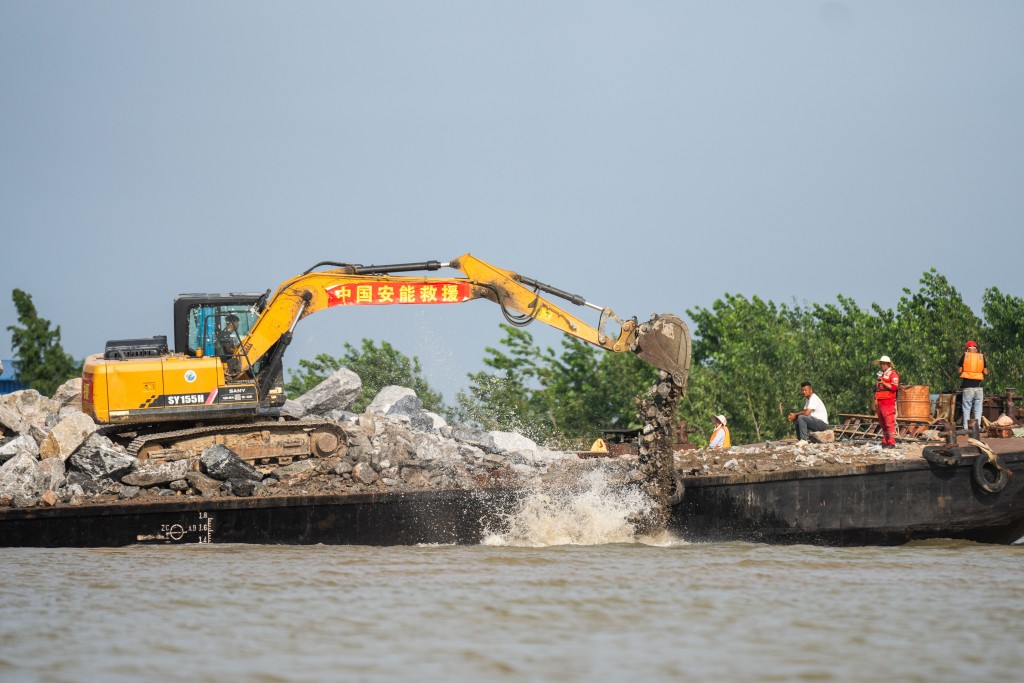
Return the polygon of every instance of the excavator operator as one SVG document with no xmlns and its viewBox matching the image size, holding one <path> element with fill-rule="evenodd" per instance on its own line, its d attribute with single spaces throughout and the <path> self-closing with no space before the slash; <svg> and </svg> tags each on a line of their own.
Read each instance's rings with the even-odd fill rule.
<svg viewBox="0 0 1024 683">
<path fill-rule="evenodd" d="M 237 348 L 239 341 L 238 333 L 239 323 L 238 315 L 230 314 L 225 317 L 225 327 L 218 333 L 217 340 L 217 345 L 221 356 L 232 356 Z"/>
</svg>

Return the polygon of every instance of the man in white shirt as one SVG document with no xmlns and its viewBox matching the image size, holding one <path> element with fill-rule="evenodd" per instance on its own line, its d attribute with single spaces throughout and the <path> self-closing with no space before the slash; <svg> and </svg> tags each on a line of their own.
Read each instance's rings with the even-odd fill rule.
<svg viewBox="0 0 1024 683">
<path fill-rule="evenodd" d="M 802 411 L 788 414 L 789 422 L 795 422 L 797 440 L 807 441 L 809 432 L 825 431 L 829 429 L 827 410 L 819 397 L 814 393 L 810 382 L 805 381 L 801 385 L 801 393 L 806 399 L 805 405 Z"/>
</svg>

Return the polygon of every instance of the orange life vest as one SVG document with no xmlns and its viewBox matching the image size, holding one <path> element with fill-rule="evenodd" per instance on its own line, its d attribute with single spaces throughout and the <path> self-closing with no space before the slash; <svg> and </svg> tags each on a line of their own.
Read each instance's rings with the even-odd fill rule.
<svg viewBox="0 0 1024 683">
<path fill-rule="evenodd" d="M 717 435 L 720 430 L 724 431 L 724 438 L 721 448 L 731 448 L 731 438 L 730 433 L 727 427 L 720 425 L 714 431 L 711 437 L 710 442 L 714 441 Z"/>
<path fill-rule="evenodd" d="M 964 357 L 963 364 L 963 370 L 959 376 L 964 379 L 979 380 L 984 380 L 984 358 L 983 354 L 976 352 L 967 352 Z"/>
</svg>

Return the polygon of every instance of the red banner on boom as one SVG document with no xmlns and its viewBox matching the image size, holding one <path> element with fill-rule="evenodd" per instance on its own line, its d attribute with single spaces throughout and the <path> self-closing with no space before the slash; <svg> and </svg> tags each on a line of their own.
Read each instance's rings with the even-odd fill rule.
<svg viewBox="0 0 1024 683">
<path fill-rule="evenodd" d="M 471 284 L 467 282 L 451 281 L 435 281 L 428 283 L 416 283 L 389 281 L 338 284 L 325 287 L 329 306 L 348 305 L 432 304 L 460 303 L 471 298 Z"/>
</svg>

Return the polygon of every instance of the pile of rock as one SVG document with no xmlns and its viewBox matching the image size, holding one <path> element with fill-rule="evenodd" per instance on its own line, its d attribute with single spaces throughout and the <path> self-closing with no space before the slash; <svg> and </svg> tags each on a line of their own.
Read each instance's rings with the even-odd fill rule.
<svg viewBox="0 0 1024 683">
<path fill-rule="evenodd" d="M 263 473 L 223 445 L 210 446 L 199 457 L 170 461 L 140 460 L 105 436 L 80 407 L 81 379 L 68 381 L 49 399 L 30 389 L 0 397 L 0 506 L 75 505 L 133 499 L 162 499 L 166 496 L 259 496 L 333 494 L 430 489 L 560 485 L 601 464 L 582 461 L 573 454 L 547 450 L 519 433 L 481 431 L 466 425 L 448 425 L 442 417 L 425 410 L 413 390 L 402 387 L 384 387 L 362 415 L 347 411 L 362 389 L 359 376 L 343 368 L 302 397 L 283 406 L 280 419 L 326 419 L 341 426 L 348 446 L 332 457 L 303 459 Z"/>
<path fill-rule="evenodd" d="M 921 457 L 922 448 L 919 444 L 901 443 L 894 449 L 882 449 L 880 445 L 872 443 L 841 441 L 814 443 L 803 441 L 779 441 L 760 444 L 737 446 L 727 449 L 698 449 L 682 451 L 675 454 L 676 469 L 686 476 L 713 476 L 773 472 L 864 464 Z"/>
</svg>

